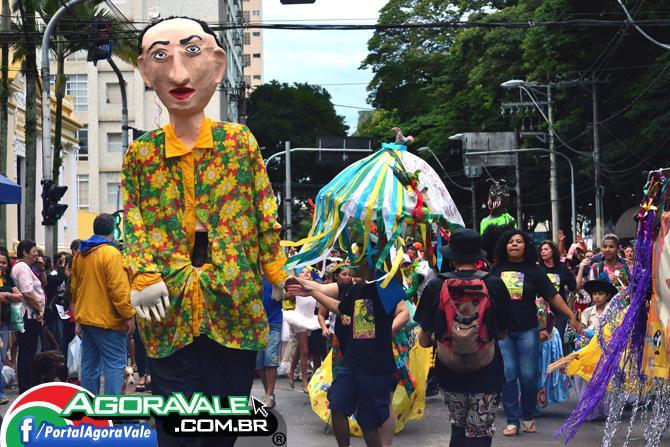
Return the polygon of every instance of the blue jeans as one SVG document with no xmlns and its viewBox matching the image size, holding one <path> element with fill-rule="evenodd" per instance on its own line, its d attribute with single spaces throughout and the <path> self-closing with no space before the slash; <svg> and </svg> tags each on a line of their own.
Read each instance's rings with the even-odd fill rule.
<svg viewBox="0 0 670 447">
<path fill-rule="evenodd" d="M 535 412 L 538 387 L 539 373 L 540 342 L 538 328 L 527 330 L 510 332 L 505 339 L 498 342 L 503 356 L 505 381 L 502 396 L 503 405 L 508 424 L 519 426 L 521 419 L 528 421 L 533 420 Z M 521 392 L 521 405 L 519 405 L 519 388 Z"/>
<path fill-rule="evenodd" d="M 125 368 L 127 364 L 128 351 L 127 346 L 127 335 L 126 331 L 104 329 L 92 326 L 81 325 L 82 335 L 81 382 L 82 387 L 96 395 L 100 393 L 100 381 L 101 371 L 104 375 L 104 395 L 116 395 L 121 394 Z"/>
</svg>

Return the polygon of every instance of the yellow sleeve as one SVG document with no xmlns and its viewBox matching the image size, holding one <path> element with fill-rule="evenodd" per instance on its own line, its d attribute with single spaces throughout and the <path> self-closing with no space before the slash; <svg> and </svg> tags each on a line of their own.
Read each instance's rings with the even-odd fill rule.
<svg viewBox="0 0 670 447">
<path fill-rule="evenodd" d="M 287 274 L 283 269 L 286 261 L 286 257 L 280 243 L 281 226 L 277 220 L 277 203 L 265 167 L 261 153 L 255 138 L 249 130 L 245 129 L 247 136 L 246 140 L 251 161 L 254 205 L 256 210 L 256 222 L 259 238 L 259 248 L 261 267 L 267 281 L 273 284 L 278 284 L 285 280 Z"/>
<path fill-rule="evenodd" d="M 123 255 L 115 248 L 109 246 L 108 250 L 113 250 L 108 258 L 105 273 L 108 288 L 112 302 L 120 316 L 124 319 L 128 319 L 135 315 L 135 310 L 130 301 L 130 286 L 126 272 L 123 267 Z"/>
<path fill-rule="evenodd" d="M 147 238 L 147 234 L 140 207 L 140 186 L 136 171 L 137 159 L 134 155 L 137 142 L 134 142 L 124 156 L 122 171 L 122 188 L 124 203 L 124 248 L 128 269 L 133 280 L 133 289 L 137 291 L 136 286 L 142 288 L 160 281 L 160 271 L 154 262 L 150 247 Z M 140 144 L 149 144 L 145 141 Z"/>
</svg>

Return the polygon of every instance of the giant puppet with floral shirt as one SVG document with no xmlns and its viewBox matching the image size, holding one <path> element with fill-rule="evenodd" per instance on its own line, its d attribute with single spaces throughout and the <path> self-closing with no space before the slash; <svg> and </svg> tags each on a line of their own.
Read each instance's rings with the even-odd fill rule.
<svg viewBox="0 0 670 447">
<path fill-rule="evenodd" d="M 132 283 L 130 299 L 137 310 L 139 329 L 150 359 L 153 394 L 166 395 L 176 392 L 224 396 L 249 394 L 252 386 L 256 352 L 264 346 L 268 331 L 261 295 L 263 274 L 279 294 L 283 287 L 285 258 L 279 244 L 281 227 L 277 221 L 275 199 L 256 140 L 244 125 L 216 122 L 205 116 L 204 110 L 226 73 L 226 55 L 213 31 L 203 22 L 191 18 L 175 17 L 153 22 L 142 31 L 138 44 L 138 66 L 145 84 L 154 91 L 169 113 L 169 124 L 145 134 L 133 142 L 124 157 L 122 177 L 124 199 L 126 260 Z M 160 447 L 175 445 L 185 440 L 168 436 L 163 420 L 158 423 L 158 438 Z M 188 439 L 187 445 L 233 445 L 234 439 Z"/>
</svg>

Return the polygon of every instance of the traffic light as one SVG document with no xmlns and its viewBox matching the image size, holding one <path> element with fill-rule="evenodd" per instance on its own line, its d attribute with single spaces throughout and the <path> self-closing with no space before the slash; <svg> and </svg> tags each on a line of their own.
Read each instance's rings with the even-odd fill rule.
<svg viewBox="0 0 670 447">
<path fill-rule="evenodd" d="M 124 211 L 122 210 L 117 210 L 117 211 L 113 213 L 115 226 L 114 229 L 113 236 L 116 241 L 121 240 L 123 235 L 122 227 L 123 223 L 123 217 Z"/>
<path fill-rule="evenodd" d="M 54 184 L 53 180 L 41 180 L 42 190 L 41 196 L 43 203 L 42 216 L 43 218 L 42 225 L 55 225 L 58 220 L 62 217 L 69 205 L 58 203 L 66 192 L 68 188 L 67 186 L 61 186 Z"/>
<path fill-rule="evenodd" d="M 281 4 L 287 5 L 298 4 L 311 4 L 315 3 L 316 0 L 280 0 Z"/>
<path fill-rule="evenodd" d="M 110 38 L 112 31 L 112 26 L 111 22 L 101 19 L 95 19 L 91 25 L 96 31 L 92 36 L 88 50 L 87 61 L 92 62 L 96 65 L 97 61 L 111 58 L 112 54 L 112 42 Z"/>
</svg>

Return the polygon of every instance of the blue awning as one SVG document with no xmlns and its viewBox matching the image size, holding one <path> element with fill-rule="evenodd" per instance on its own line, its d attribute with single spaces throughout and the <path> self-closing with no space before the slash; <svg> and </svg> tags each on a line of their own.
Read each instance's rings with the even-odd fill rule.
<svg viewBox="0 0 670 447">
<path fill-rule="evenodd" d="M 22 201 L 21 186 L 4 176 L 0 175 L 0 204 L 20 204 Z"/>
</svg>

